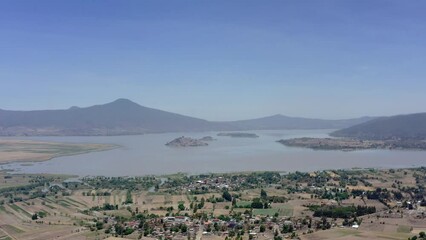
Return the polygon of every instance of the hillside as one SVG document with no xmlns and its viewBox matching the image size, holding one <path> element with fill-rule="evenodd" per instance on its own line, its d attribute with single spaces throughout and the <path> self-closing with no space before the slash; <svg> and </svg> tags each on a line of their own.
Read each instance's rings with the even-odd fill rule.
<svg viewBox="0 0 426 240">
<path fill-rule="evenodd" d="M 339 129 L 344 128 L 365 122 L 375 118 L 369 117 L 364 117 L 352 119 L 338 120 L 333 120 L 315 119 L 295 117 L 291 117 L 278 114 L 272 116 L 261 118 L 248 120 L 244 120 L 231 122 L 227 122 L 228 124 L 236 127 L 242 130 L 268 130 L 291 129 Z"/>
<path fill-rule="evenodd" d="M 63 110 L 46 110 L 22 111 L 0 110 L 0 136 L 91 136 L 124 135 L 165 132 L 210 131 L 268 130 L 287 129 L 336 129 L 351 126 L 368 120 L 371 118 L 364 118 L 344 120 L 326 120 L 288 117 L 280 115 L 250 120 L 227 122 L 214 122 L 155 109 L 145 107 L 126 99 L 119 99 L 110 103 L 83 108 L 73 107 Z"/>
<path fill-rule="evenodd" d="M 350 127 L 333 132 L 330 136 L 343 137 L 347 137 L 365 139 L 385 140 L 390 139 L 412 139 L 421 140 L 426 139 L 426 113 L 415 113 L 417 114 L 400 115 L 388 117 L 382 117 Z"/>
</svg>

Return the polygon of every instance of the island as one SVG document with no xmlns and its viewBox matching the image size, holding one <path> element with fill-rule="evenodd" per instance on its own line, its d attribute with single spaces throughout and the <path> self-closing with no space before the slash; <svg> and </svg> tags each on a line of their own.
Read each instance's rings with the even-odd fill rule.
<svg viewBox="0 0 426 240">
<path fill-rule="evenodd" d="M 217 139 L 212 138 L 214 137 L 208 136 L 204 136 L 206 137 L 203 137 L 199 140 L 204 141 L 214 141 Z"/>
<path fill-rule="evenodd" d="M 365 140 L 349 138 L 313 138 L 306 137 L 302 138 L 298 138 L 286 139 L 276 141 L 286 146 L 295 147 L 301 147 L 313 149 L 318 150 L 334 150 L 349 151 L 371 149 L 405 149 L 426 150 L 426 141 L 416 140 Z"/>
<path fill-rule="evenodd" d="M 258 138 L 259 136 L 253 133 L 234 132 L 229 132 L 231 133 L 218 133 L 217 136 L 225 136 L 239 138 Z"/>
<path fill-rule="evenodd" d="M 183 137 L 179 137 L 165 144 L 166 146 L 173 147 L 193 147 L 204 146 L 208 146 L 208 144 L 198 139 L 187 137 L 181 136 Z"/>
<path fill-rule="evenodd" d="M 74 155 L 97 151 L 101 151 L 110 150 L 119 147 L 118 145 L 104 144 L 80 143 L 64 143 L 54 142 L 38 141 L 26 140 L 4 139 L 0 139 L 0 164 L 15 162 L 35 162 L 46 161 L 56 157 Z"/>
</svg>

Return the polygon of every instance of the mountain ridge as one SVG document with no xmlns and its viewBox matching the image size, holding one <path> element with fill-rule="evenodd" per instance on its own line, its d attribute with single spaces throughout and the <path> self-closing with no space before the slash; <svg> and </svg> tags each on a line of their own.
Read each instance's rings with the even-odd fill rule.
<svg viewBox="0 0 426 240">
<path fill-rule="evenodd" d="M 278 114 L 272 116 L 254 119 L 235 121 L 211 121 L 143 106 L 128 99 L 121 98 L 112 102 L 85 107 L 78 107 L 74 106 L 67 109 L 51 110 L 36 110 L 26 111 L 0 110 L 0 136 L 65 136 L 69 135 L 82 136 L 127 135 L 150 133 L 195 131 L 193 132 L 208 131 L 269 130 L 288 129 L 336 129 L 351 126 L 371 119 L 371 117 L 341 120 L 328 120 L 290 117 Z"/>
<path fill-rule="evenodd" d="M 275 115 L 253 119 L 246 120 L 232 121 L 226 122 L 232 125 L 236 125 L 243 129 L 240 130 L 269 130 L 292 129 L 339 129 L 345 127 L 354 125 L 374 119 L 374 117 L 363 117 L 351 119 L 333 120 L 329 120 L 313 118 L 295 117 L 288 116 L 280 114 L 275 114 Z"/>
<path fill-rule="evenodd" d="M 418 113 L 398 115 L 387 117 L 381 117 L 356 125 L 338 130 L 330 134 L 331 136 L 340 137 L 349 137 L 363 139 L 383 140 L 396 139 L 408 140 L 406 139 L 425 140 L 426 138 L 426 112 L 422 113 Z"/>
</svg>

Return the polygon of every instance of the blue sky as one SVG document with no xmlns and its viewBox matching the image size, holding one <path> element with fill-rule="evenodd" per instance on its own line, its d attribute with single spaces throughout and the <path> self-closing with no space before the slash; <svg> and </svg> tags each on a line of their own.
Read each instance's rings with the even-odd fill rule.
<svg viewBox="0 0 426 240">
<path fill-rule="evenodd" d="M 252 0 L 136 1 L 57 0 L 49 1 L 14 1 L 2 0 L 0 6 L 0 108 L 18 110 L 67 108 L 73 105 L 86 106 L 108 102 L 120 98 L 127 98 L 146 106 L 212 120 L 233 120 L 259 117 L 281 113 L 285 115 L 337 119 L 371 115 L 388 115 L 426 111 L 426 1 L 335 0 L 311 1 Z"/>
</svg>

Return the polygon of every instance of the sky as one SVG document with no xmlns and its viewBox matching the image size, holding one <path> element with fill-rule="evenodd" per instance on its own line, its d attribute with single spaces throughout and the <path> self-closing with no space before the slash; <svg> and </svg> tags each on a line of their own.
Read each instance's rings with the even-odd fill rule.
<svg viewBox="0 0 426 240">
<path fill-rule="evenodd" d="M 119 98 L 126 98 L 145 106 L 211 120 L 239 120 L 279 114 L 294 116 L 331 119 L 391 115 L 426 111 L 426 1 L 373 0 L 296 0 L 292 1 L 276 0 L 169 0 L 117 1 L 103 0 L 59 0 L 45 1 L 1 0 L 0 8 L 0 109 L 16 110 L 61 109 L 77 106 L 82 107 L 110 102 Z"/>
</svg>

